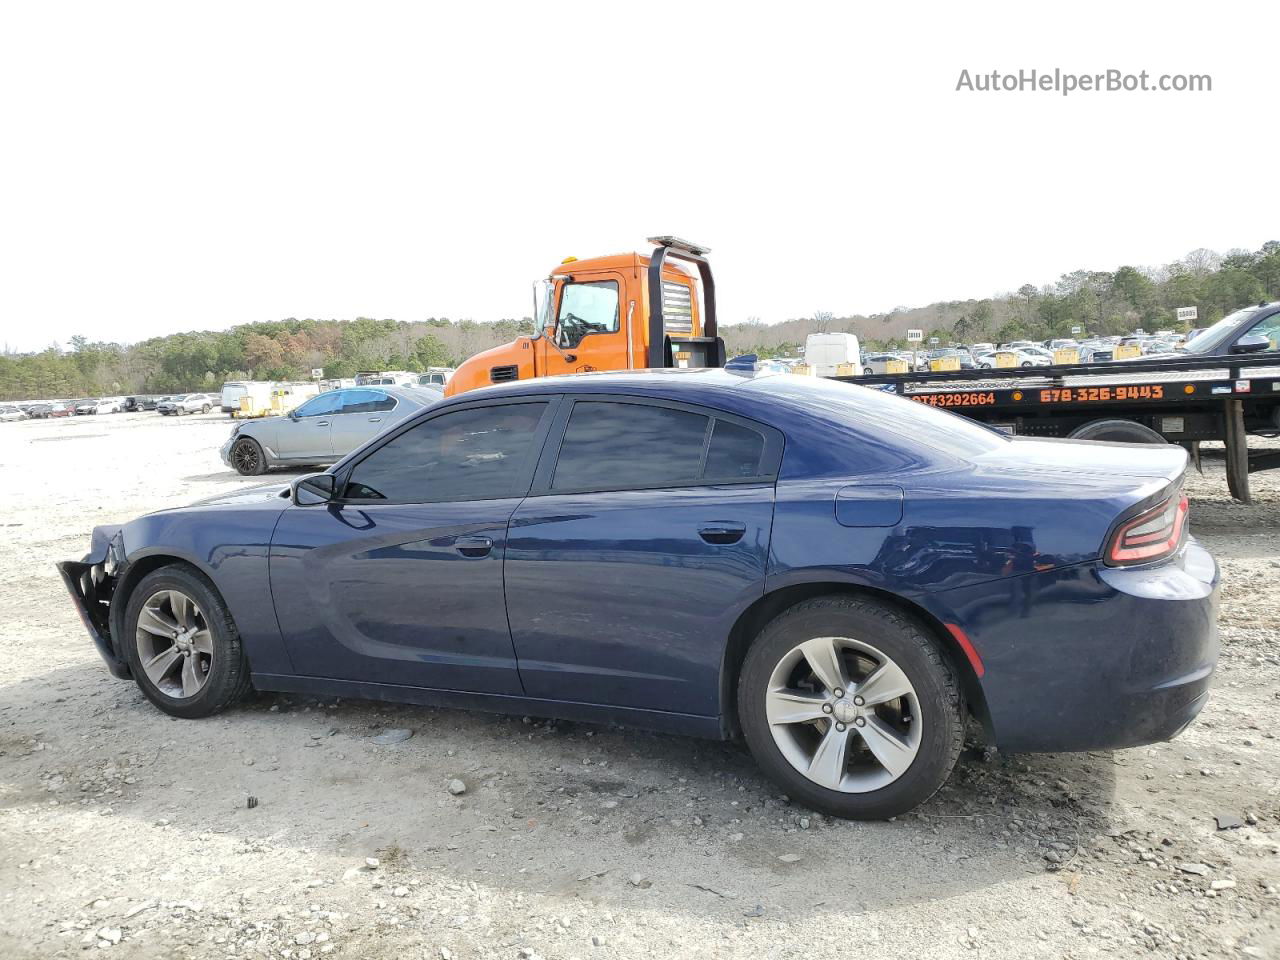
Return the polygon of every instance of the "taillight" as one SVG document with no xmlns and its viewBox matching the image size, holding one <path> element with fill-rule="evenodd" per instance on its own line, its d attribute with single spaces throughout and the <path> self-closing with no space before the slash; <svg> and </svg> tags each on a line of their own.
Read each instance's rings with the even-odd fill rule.
<svg viewBox="0 0 1280 960">
<path fill-rule="evenodd" d="M 1166 558 L 1178 550 L 1184 540 L 1189 504 L 1187 496 L 1179 492 L 1156 506 L 1123 523 L 1111 536 L 1105 554 L 1106 564 L 1119 566 L 1151 562 Z"/>
</svg>

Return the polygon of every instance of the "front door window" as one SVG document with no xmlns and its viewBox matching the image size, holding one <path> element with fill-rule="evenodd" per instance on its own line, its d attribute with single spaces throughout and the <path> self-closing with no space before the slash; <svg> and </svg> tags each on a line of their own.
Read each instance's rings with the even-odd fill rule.
<svg viewBox="0 0 1280 960">
<path fill-rule="evenodd" d="M 564 349 L 576 348 L 584 337 L 596 333 L 613 333 L 619 330 L 619 298 L 617 281 L 608 280 L 566 284 L 561 294 L 557 331 L 557 345 Z"/>
</svg>

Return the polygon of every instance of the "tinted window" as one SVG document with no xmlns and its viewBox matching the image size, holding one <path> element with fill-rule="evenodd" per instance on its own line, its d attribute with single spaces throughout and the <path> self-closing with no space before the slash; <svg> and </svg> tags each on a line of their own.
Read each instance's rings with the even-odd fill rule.
<svg viewBox="0 0 1280 960">
<path fill-rule="evenodd" d="M 367 389 L 352 389 L 342 391 L 342 400 L 341 413 L 348 414 L 372 413 L 391 410 L 395 407 L 396 401 L 389 395 L 382 391 Z"/>
<path fill-rule="evenodd" d="M 1265 336 L 1270 342 L 1269 351 L 1275 351 L 1280 348 L 1280 314 L 1275 314 L 1259 322 L 1247 332 L 1249 336 Z"/>
<path fill-rule="evenodd" d="M 546 409 L 547 403 L 527 403 L 469 409 L 433 418 L 393 438 L 356 465 L 348 482 L 347 498 L 413 502 L 495 499 L 525 493 L 531 466 L 528 461 L 540 418 Z"/>
<path fill-rule="evenodd" d="M 618 489 L 631 487 L 666 486 L 698 482 L 709 417 L 664 407 L 625 403 L 588 401 L 575 404 L 562 441 L 552 484 L 552 489 Z"/>
<path fill-rule="evenodd" d="M 718 419 L 715 424 L 707 455 L 703 478 L 707 480 L 727 480 L 753 477 L 761 475 L 760 464 L 764 449 L 764 438 L 758 431 L 733 423 Z"/>
<path fill-rule="evenodd" d="M 296 414 L 300 417 L 307 417 L 334 414 L 341 408 L 342 398 L 338 391 L 328 391 L 310 399 L 295 409 Z"/>
<path fill-rule="evenodd" d="M 618 331 L 618 285 L 613 280 L 600 282 L 567 284 L 562 292 L 559 316 L 558 342 L 561 347 L 575 347 L 588 334 L 614 332 Z"/>
</svg>

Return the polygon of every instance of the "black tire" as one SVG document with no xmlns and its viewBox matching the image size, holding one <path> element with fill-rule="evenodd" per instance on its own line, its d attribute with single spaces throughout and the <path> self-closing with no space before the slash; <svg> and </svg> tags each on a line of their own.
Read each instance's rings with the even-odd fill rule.
<svg viewBox="0 0 1280 960">
<path fill-rule="evenodd" d="M 264 474 L 267 469 L 266 457 L 261 447 L 256 440 L 249 437 L 242 437 L 233 445 L 230 456 L 233 467 L 243 476 L 256 476 Z"/>
<path fill-rule="evenodd" d="M 869 376 L 874 375 L 874 370 L 870 367 L 863 367 L 863 375 Z"/>
<path fill-rule="evenodd" d="M 738 681 L 738 713 L 748 747 L 765 773 L 791 797 L 823 813 L 846 819 L 884 819 L 903 814 L 929 799 L 947 781 L 962 749 L 964 730 L 962 693 L 950 660 L 919 625 L 890 608 L 870 600 L 846 596 L 828 596 L 805 601 L 780 614 L 761 631 L 747 653 Z M 905 673 L 915 691 L 924 728 L 917 753 L 906 770 L 883 788 L 859 793 L 829 789 L 809 779 L 792 766 L 774 740 L 766 714 L 765 697 L 774 667 L 798 644 L 816 637 L 856 637 L 882 651 Z"/>
<path fill-rule="evenodd" d="M 1166 440 L 1161 434 L 1142 424 L 1123 419 L 1101 419 L 1085 424 L 1068 434 L 1068 439 L 1134 443 L 1167 444 Z"/>
<path fill-rule="evenodd" d="M 142 692 L 153 704 L 169 715 L 186 719 L 203 718 L 219 712 L 243 698 L 251 688 L 249 667 L 236 626 L 219 593 L 207 578 L 186 564 L 176 563 L 159 568 L 143 577 L 130 594 L 123 619 L 124 634 L 121 645 L 132 674 Z M 159 591 L 178 590 L 193 599 L 203 615 L 213 639 L 214 651 L 206 681 L 198 693 L 188 698 L 175 698 L 160 690 L 143 669 L 136 638 L 138 620 L 144 603 Z"/>
<path fill-rule="evenodd" d="M 201 408 L 201 414 L 208 414 L 211 408 L 209 404 L 203 404 Z"/>
</svg>

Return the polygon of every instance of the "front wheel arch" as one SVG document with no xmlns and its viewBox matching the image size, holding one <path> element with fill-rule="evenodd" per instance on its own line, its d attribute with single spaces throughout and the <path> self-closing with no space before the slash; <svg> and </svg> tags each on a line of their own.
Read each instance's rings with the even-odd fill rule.
<svg viewBox="0 0 1280 960">
<path fill-rule="evenodd" d="M 996 740 L 990 714 L 979 678 L 958 642 L 944 624 L 925 608 L 889 592 L 857 584 L 834 582 L 816 582 L 782 587 L 759 598 L 741 614 L 731 630 L 723 653 L 720 677 L 720 711 L 723 736 L 727 739 L 741 739 L 742 733 L 738 720 L 737 685 L 746 653 L 755 637 L 767 624 L 786 610 L 804 601 L 824 596 L 849 596 L 866 599 L 891 607 L 899 614 L 910 619 L 935 641 L 948 658 L 955 675 L 959 679 L 965 703 L 970 713 L 981 726 L 988 742 L 994 744 Z"/>
<path fill-rule="evenodd" d="M 186 558 L 166 553 L 156 553 L 130 560 L 121 570 L 112 590 L 108 624 L 113 645 L 118 655 L 122 655 L 123 649 L 120 644 L 123 638 L 123 622 L 125 610 L 136 586 L 148 574 L 164 566 L 181 565 L 207 580 L 212 581 L 207 572 Z"/>
</svg>

